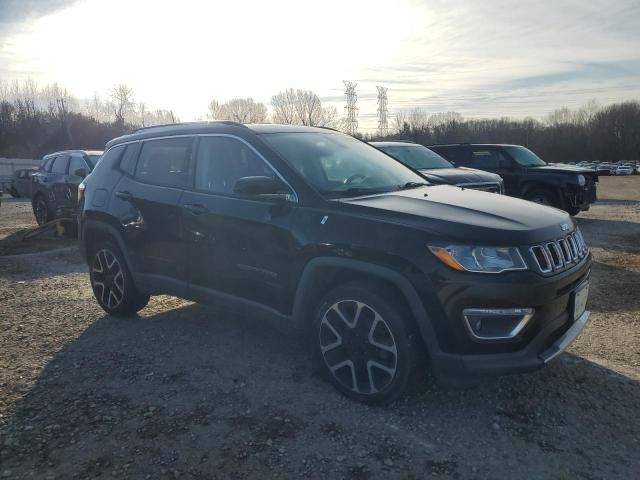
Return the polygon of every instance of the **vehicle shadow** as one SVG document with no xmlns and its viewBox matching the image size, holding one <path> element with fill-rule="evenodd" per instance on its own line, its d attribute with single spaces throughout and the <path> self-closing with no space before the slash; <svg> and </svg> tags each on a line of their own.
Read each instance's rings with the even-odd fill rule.
<svg viewBox="0 0 640 480">
<path fill-rule="evenodd" d="M 609 250 L 640 253 L 640 223 L 621 220 L 612 220 L 588 218 L 578 218 L 576 220 L 585 238 L 586 243 L 591 247 L 604 248 Z"/>
<path fill-rule="evenodd" d="M 21 281 L 38 279 L 74 273 L 88 272 L 88 268 L 77 247 L 77 241 L 70 239 L 62 239 L 56 243 L 52 250 L 38 251 L 30 253 L 6 256 L 0 255 L 0 279 L 5 279 L 11 281 Z M 51 249 L 51 244 L 46 246 Z"/>
<path fill-rule="evenodd" d="M 638 295 L 637 288 L 640 283 L 640 272 L 631 270 L 618 266 L 598 261 L 593 261 L 591 267 L 589 309 L 598 312 L 611 312 L 626 311 L 635 312 L 638 308 Z"/>
<path fill-rule="evenodd" d="M 383 459 L 394 458 L 398 476 L 421 478 L 440 463 L 445 477 L 469 478 L 472 464 L 489 468 L 487 456 L 495 455 L 494 475 L 514 461 L 538 478 L 552 472 L 567 471 L 570 477 L 585 475 L 620 477 L 640 466 L 636 452 L 640 418 L 640 382 L 572 354 L 565 354 L 540 372 L 484 381 L 469 390 L 452 390 L 433 384 L 428 377 L 402 400 L 383 408 L 369 408 L 345 399 L 312 373 L 309 350 L 299 337 L 283 335 L 260 321 L 193 304 L 124 320 L 103 315 L 51 358 L 32 385 L 10 385 L 11 395 L 19 398 L 15 411 L 4 419 L 0 435 L 3 468 L 23 476 L 31 471 L 37 479 L 53 473 L 57 478 L 113 476 L 135 478 L 174 478 L 188 472 L 187 478 L 263 477 L 263 472 L 273 470 L 291 478 L 305 474 L 303 460 L 317 462 L 317 468 L 325 468 L 323 459 L 358 454 L 358 461 L 367 469 L 381 468 Z M 572 468 L 554 471 L 561 465 Z M 279 470 L 286 460 L 287 470 Z"/>
</svg>

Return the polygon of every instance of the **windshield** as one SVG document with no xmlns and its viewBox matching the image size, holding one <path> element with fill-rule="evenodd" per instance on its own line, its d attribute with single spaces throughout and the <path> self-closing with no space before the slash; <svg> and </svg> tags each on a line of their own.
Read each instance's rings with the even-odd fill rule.
<svg viewBox="0 0 640 480">
<path fill-rule="evenodd" d="M 527 167 L 543 166 L 547 163 L 541 159 L 534 153 L 530 150 L 524 147 L 520 146 L 508 146 L 504 147 L 507 151 L 519 165 Z"/>
<path fill-rule="evenodd" d="M 409 146 L 400 145 L 396 146 L 377 146 L 380 149 L 414 169 L 418 170 L 425 169 L 431 169 L 454 168 L 452 164 L 436 153 L 421 145 Z"/>
<path fill-rule="evenodd" d="M 354 196 L 372 193 L 380 193 L 427 184 L 425 179 L 391 158 L 369 145 L 346 135 L 331 133 L 304 132 L 306 133 L 283 133 L 263 134 L 262 138 L 288 163 L 300 173 L 321 194 L 329 196 Z"/>
</svg>

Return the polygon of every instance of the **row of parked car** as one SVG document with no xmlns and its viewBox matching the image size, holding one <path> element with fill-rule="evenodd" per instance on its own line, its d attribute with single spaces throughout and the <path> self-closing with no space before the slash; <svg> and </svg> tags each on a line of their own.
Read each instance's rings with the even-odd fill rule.
<svg viewBox="0 0 640 480">
<path fill-rule="evenodd" d="M 167 294 L 225 308 L 299 331 L 313 353 L 317 367 L 338 390 L 353 399 L 373 404 L 388 402 L 400 395 L 413 380 L 417 367 L 427 363 L 439 380 L 530 371 L 542 367 L 565 349 L 586 325 L 591 254 L 571 215 L 588 208 L 595 199 L 597 176 L 592 170 L 548 165 L 522 146 L 458 144 L 426 147 L 408 142 L 366 143 L 331 129 L 278 125 L 243 125 L 227 121 L 144 128 L 109 142 L 98 161 L 91 152 L 69 151 L 47 155 L 40 170 L 32 176 L 32 202 L 39 223 L 60 216 L 77 216 L 78 242 L 89 266 L 91 287 L 98 303 L 110 315 L 129 316 L 144 308 L 152 295 Z"/>
<path fill-rule="evenodd" d="M 531 151 L 522 146 L 489 144 L 457 144 L 424 146 L 409 142 L 371 142 L 370 144 L 418 172 L 432 184 L 447 184 L 495 193 L 505 194 L 562 209 L 573 215 L 588 209 L 596 199 L 597 174 L 591 169 L 582 166 L 548 165 Z M 102 152 L 94 151 L 73 150 L 53 153 L 44 157 L 42 167 L 35 169 L 26 169 L 16 172 L 15 181 L 10 192 L 15 196 L 31 196 L 34 214 L 38 223 L 42 224 L 60 217 L 75 218 L 77 202 L 77 187 L 85 176 L 93 169 Z"/>
<path fill-rule="evenodd" d="M 571 165 L 577 165 L 578 167 L 591 169 L 596 171 L 600 175 L 627 175 L 640 174 L 640 161 L 630 161 L 608 162 L 597 162 L 599 161 L 591 162 L 584 161 L 582 162 L 570 162 Z"/>
</svg>

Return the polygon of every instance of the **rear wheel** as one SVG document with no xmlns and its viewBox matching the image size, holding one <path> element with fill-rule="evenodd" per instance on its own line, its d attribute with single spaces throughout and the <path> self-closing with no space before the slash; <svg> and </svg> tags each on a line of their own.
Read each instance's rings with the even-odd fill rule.
<svg viewBox="0 0 640 480">
<path fill-rule="evenodd" d="M 43 194 L 38 194 L 34 199 L 32 203 L 33 210 L 36 221 L 38 225 L 42 225 L 48 222 L 53 218 L 49 210 L 49 206 L 47 200 Z"/>
<path fill-rule="evenodd" d="M 340 392 L 353 399 L 370 404 L 383 404 L 395 399 L 404 392 L 416 366 L 417 337 L 408 318 L 409 314 L 401 303 L 393 300 L 379 285 L 360 282 L 355 282 L 334 288 L 322 301 L 315 318 L 314 338 L 317 363 L 325 376 Z"/>
<path fill-rule="evenodd" d="M 139 292 L 136 288 L 123 256 L 119 249 L 110 242 L 102 242 L 92 248 L 90 271 L 91 284 L 96 299 L 105 312 L 115 316 L 128 316 L 136 313 L 148 303 L 150 296 Z"/>
</svg>

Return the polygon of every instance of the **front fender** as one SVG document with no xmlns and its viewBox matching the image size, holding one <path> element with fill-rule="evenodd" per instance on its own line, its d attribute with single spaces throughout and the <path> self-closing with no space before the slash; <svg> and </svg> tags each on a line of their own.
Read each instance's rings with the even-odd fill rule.
<svg viewBox="0 0 640 480">
<path fill-rule="evenodd" d="M 421 334 L 422 338 L 430 356 L 440 351 L 435 332 L 429 316 L 422 303 L 416 290 L 405 276 L 391 268 L 373 264 L 358 260 L 333 257 L 319 257 L 309 261 L 304 269 L 296 290 L 292 316 L 297 328 L 304 329 L 304 322 L 308 320 L 306 313 L 307 300 L 312 296 L 314 280 L 317 276 L 320 270 L 327 267 L 348 270 L 372 277 L 391 282 L 399 289 L 410 308 Z"/>
</svg>

